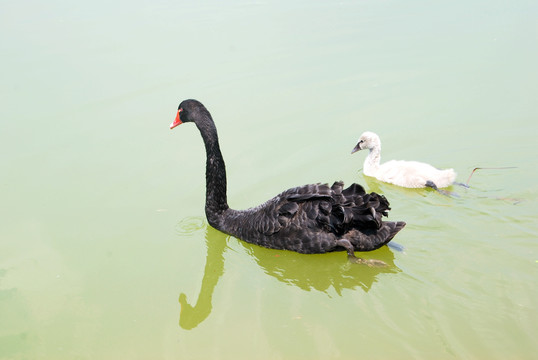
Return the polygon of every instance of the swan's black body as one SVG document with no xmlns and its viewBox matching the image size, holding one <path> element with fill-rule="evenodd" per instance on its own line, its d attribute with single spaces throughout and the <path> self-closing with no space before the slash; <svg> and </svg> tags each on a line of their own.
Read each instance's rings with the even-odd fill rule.
<svg viewBox="0 0 538 360">
<path fill-rule="evenodd" d="M 314 184 L 301 186 L 287 190 L 259 206 L 245 210 L 233 210 L 227 205 L 225 164 L 220 151 L 216 127 L 208 110 L 197 100 L 185 100 L 179 106 L 176 121 L 171 128 L 185 122 L 194 122 L 200 131 L 205 144 L 207 157 L 206 168 L 206 215 L 210 225 L 223 232 L 248 242 L 275 249 L 285 249 L 307 254 L 346 250 L 352 256 L 354 250 L 361 251 L 374 250 L 386 244 L 405 226 L 405 222 L 382 222 L 382 216 L 387 216 L 387 211 L 391 209 L 385 196 L 374 193 L 367 194 L 361 185 L 354 184 L 343 190 L 343 182 L 335 182 L 331 187 L 326 184 Z"/>
</svg>

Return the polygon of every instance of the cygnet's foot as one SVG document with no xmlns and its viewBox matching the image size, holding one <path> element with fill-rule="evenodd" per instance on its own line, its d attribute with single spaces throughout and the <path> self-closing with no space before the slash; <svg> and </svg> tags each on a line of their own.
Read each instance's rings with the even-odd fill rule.
<svg viewBox="0 0 538 360">
<path fill-rule="evenodd" d="M 355 256 L 348 255 L 348 259 L 350 263 L 367 265 L 369 267 L 386 267 L 389 265 L 384 262 L 384 261 L 373 259 L 365 259 L 359 258 Z"/>
<path fill-rule="evenodd" d="M 429 187 L 433 189 L 438 192 L 438 193 L 447 196 L 458 197 L 460 196 L 456 193 L 444 190 L 438 188 L 435 183 L 429 180 L 428 180 L 425 185 L 425 187 Z"/>
<path fill-rule="evenodd" d="M 457 193 L 445 190 L 439 189 L 437 189 L 437 193 L 438 192 L 443 195 L 450 197 L 455 197 L 459 198 L 460 197 Z"/>
<path fill-rule="evenodd" d="M 467 184 L 462 183 L 458 182 L 454 182 L 454 184 L 462 187 L 469 188 L 471 187 Z"/>
</svg>

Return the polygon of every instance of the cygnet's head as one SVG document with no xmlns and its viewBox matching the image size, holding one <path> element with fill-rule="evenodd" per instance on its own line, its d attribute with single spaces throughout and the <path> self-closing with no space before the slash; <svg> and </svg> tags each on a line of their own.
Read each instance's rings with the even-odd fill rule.
<svg viewBox="0 0 538 360">
<path fill-rule="evenodd" d="M 367 149 L 372 150 L 370 149 L 376 148 L 380 149 L 381 148 L 381 144 L 380 139 L 378 135 L 372 132 L 368 131 L 365 131 L 360 137 L 357 144 L 351 152 L 352 154 L 360 150 Z"/>
</svg>

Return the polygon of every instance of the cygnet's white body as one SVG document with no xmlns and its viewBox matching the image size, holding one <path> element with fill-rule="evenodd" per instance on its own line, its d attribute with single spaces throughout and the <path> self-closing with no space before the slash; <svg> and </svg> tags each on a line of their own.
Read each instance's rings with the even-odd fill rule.
<svg viewBox="0 0 538 360">
<path fill-rule="evenodd" d="M 353 153 L 359 150 L 369 149 L 369 153 L 364 162 L 363 171 L 365 175 L 374 177 L 381 181 L 408 188 L 421 188 L 429 186 L 433 183 L 438 188 L 442 188 L 450 186 L 455 181 L 456 175 L 455 171 L 451 169 L 440 170 L 428 164 L 420 162 L 414 161 L 393 160 L 380 164 L 381 141 L 378 135 L 372 132 L 365 132 L 360 137 L 356 146 L 352 152 Z"/>
</svg>

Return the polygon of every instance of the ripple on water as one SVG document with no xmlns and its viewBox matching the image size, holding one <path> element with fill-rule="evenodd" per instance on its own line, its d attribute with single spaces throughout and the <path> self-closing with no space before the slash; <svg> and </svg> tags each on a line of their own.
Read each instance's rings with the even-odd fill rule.
<svg viewBox="0 0 538 360">
<path fill-rule="evenodd" d="M 191 234 L 205 227 L 206 225 L 205 219 L 203 217 L 195 216 L 191 216 L 180 219 L 176 225 L 176 233 L 181 236 L 186 236 Z"/>
</svg>

